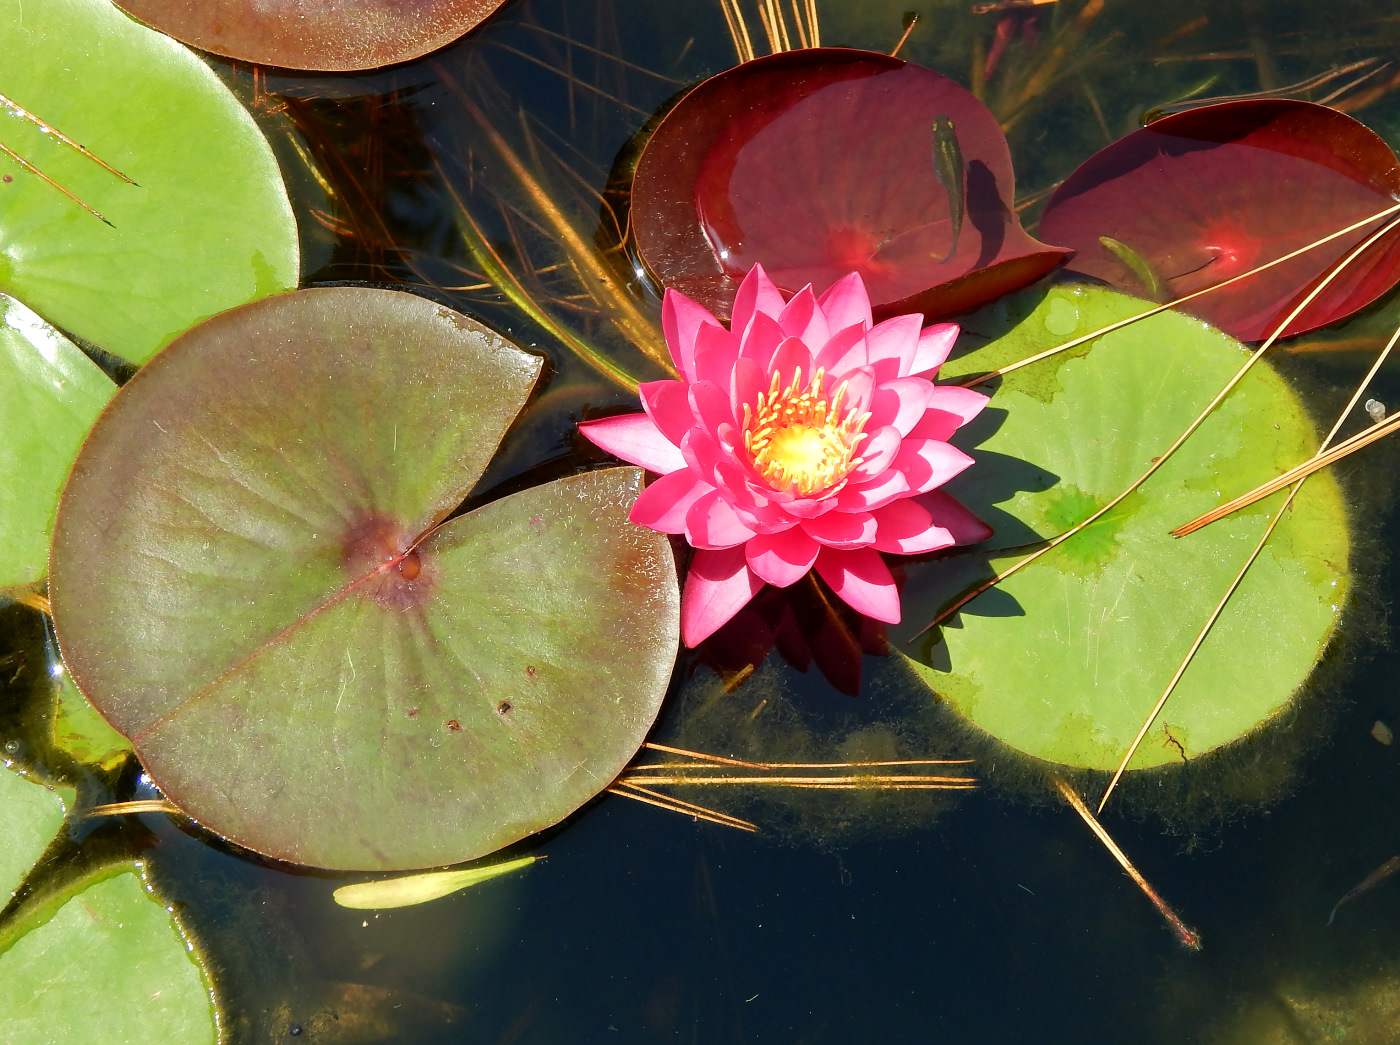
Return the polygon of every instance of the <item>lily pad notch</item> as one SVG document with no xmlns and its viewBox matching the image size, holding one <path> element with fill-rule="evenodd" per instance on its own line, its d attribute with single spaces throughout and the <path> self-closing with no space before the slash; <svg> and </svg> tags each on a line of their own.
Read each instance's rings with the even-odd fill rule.
<svg viewBox="0 0 1400 1045">
<path fill-rule="evenodd" d="M 276 859 L 342 869 L 406 870 L 473 860 L 559 821 L 607 786 L 635 752 L 658 712 L 678 646 L 678 587 L 668 541 L 626 521 L 643 473 L 627 467 L 587 472 L 504 497 L 444 523 L 475 485 L 538 378 L 542 362 L 474 321 L 412 294 L 359 288 L 319 288 L 275 297 L 223 313 L 176 340 L 114 397 L 80 454 L 59 509 L 50 565 L 55 625 L 71 676 L 92 702 L 132 743 L 157 785 L 186 813 L 220 835 Z"/>
</svg>

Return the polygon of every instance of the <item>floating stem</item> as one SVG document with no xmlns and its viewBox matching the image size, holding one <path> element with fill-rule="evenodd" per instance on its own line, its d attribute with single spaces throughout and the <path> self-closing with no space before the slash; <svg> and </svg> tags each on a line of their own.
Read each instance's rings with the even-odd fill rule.
<svg viewBox="0 0 1400 1045">
<path fill-rule="evenodd" d="M 1131 862 L 1083 802 L 1077 792 L 1059 777 L 1051 776 L 1051 781 L 1074 810 L 1090 828 L 1124 870 L 1158 910 L 1184 946 L 1194 951 L 1200 950 L 1202 945 L 1200 936 L 1186 925 L 1170 906 L 1152 887 Z"/>
</svg>

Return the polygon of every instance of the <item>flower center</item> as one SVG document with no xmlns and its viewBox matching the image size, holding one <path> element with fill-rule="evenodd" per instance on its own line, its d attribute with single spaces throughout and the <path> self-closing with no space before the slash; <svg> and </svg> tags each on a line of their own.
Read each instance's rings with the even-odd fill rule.
<svg viewBox="0 0 1400 1045">
<path fill-rule="evenodd" d="M 744 405 L 743 440 L 757 472 L 776 489 L 808 495 L 841 482 L 863 460 L 854 453 L 866 434 L 862 430 L 870 415 L 841 407 L 847 387 L 843 381 L 829 401 L 824 394 L 824 370 L 819 368 L 808 384 L 803 387 L 800 367 L 789 386 L 781 388 L 779 375 L 774 373 L 769 391 L 758 395 L 756 406 Z"/>
</svg>

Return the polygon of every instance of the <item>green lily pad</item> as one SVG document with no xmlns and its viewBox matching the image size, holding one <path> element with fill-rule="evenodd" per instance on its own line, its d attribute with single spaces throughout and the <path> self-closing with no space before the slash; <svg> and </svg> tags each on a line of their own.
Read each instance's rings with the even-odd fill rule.
<svg viewBox="0 0 1400 1045">
<path fill-rule="evenodd" d="M 74 794 L 72 788 L 54 789 L 28 781 L 15 772 L 0 770 L 0 835 L 6 842 L 0 849 L 0 902 L 0 907 L 10 900 L 26 873 L 48 846 L 63 824 L 66 805 L 72 805 Z"/>
<path fill-rule="evenodd" d="M 23 304 L 0 293 L 0 385 L 6 392 L 0 399 L 0 520 L 0 589 L 36 582 L 46 573 L 49 541 L 60 492 L 76 454 L 94 420 L 116 389 L 112 382 L 87 356 Z"/>
<path fill-rule="evenodd" d="M 203 62 L 181 44 L 132 20 L 105 0 L 0 0 L 0 38 L 4 55 L 0 94 L 135 181 L 131 185 L 33 125 L 0 107 L 0 141 L 105 218 L 108 225 L 40 178 L 0 156 L 6 179 L 0 186 L 0 289 L 17 296 L 54 324 L 133 362 L 143 362 L 178 333 L 226 308 L 296 286 L 299 262 L 295 220 L 272 152 L 250 116 Z"/>
<path fill-rule="evenodd" d="M 476 482 L 536 380 L 542 363 L 471 320 L 410 294 L 355 288 L 324 288 L 277 297 L 222 314 L 178 340 L 120 390 L 80 454 L 58 512 L 50 588 L 61 649 L 79 687 L 132 744 L 165 794 L 199 822 L 236 842 L 277 858 L 328 867 L 376 870 L 430 867 L 472 860 L 558 821 L 607 786 L 636 750 L 660 707 L 677 647 L 679 594 L 668 540 L 626 521 L 643 475 L 630 467 L 589 472 L 507 496 L 439 526 Z"/>
<path fill-rule="evenodd" d="M 168 911 L 148 895 L 136 873 L 128 872 L 90 886 L 62 907 L 52 920 L 23 937 L 0 957 L 0 1009 L 6 1015 L 6 1041 L 15 1045 L 46 1045 L 53 1042 L 98 1041 L 120 1045 L 160 1042 L 172 1045 L 213 1045 L 218 1036 L 209 989 Z"/>
<path fill-rule="evenodd" d="M 1248 358 L 1245 348 L 1197 319 L 1166 312 L 1009 375 L 970 437 L 977 462 L 952 489 L 999 529 L 985 548 L 913 566 L 897 648 L 916 652 L 917 671 L 941 698 L 987 733 L 1037 758 L 1078 767 L 1115 769 L 1194 639 L 1286 496 L 1283 492 L 1178 541 L 1168 531 L 1309 456 L 1320 438 L 1298 398 L 1266 360 L 1259 363 L 1185 445 L 1140 489 L 1101 519 L 961 609 L 947 624 L 906 646 L 904 641 L 959 595 L 1023 557 L 1011 548 L 1062 533 L 1120 493 L 1164 452 Z M 1207 638 L 1132 762 L 1132 769 L 1181 762 L 1240 737 L 1280 712 L 1309 674 L 1336 626 L 1349 586 L 1349 530 L 1340 491 L 1330 473 L 1309 479 Z M 979 313 L 965 328 L 984 346 L 946 365 L 944 375 L 981 372 L 1040 351 L 1147 308 L 1147 304 L 1098 287 L 1071 286 L 1022 295 Z"/>
<path fill-rule="evenodd" d="M 120 1045 L 160 1042 L 183 1045 L 215 1042 L 217 1029 L 209 990 L 187 942 L 167 910 L 144 889 L 138 867 L 83 886 L 75 884 L 72 896 L 46 921 L 17 938 L 7 936 L 0 952 L 0 1012 L 4 1013 L 4 1040 L 12 1045 L 46 1045 L 53 1042 L 98 1041 Z M 0 771 L 0 878 L 8 899 L 63 825 L 65 800 L 71 805 L 72 790 L 59 792 L 28 782 L 15 773 Z"/>
<path fill-rule="evenodd" d="M 124 761 L 132 749 L 129 741 L 112 727 L 79 691 L 65 670 L 60 677 L 52 727 L 54 748 L 72 757 L 76 762 L 106 771 L 114 769 Z"/>
</svg>

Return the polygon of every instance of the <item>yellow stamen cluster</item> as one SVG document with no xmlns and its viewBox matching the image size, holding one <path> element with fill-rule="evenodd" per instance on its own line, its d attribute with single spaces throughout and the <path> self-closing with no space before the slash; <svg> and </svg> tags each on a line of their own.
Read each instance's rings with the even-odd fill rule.
<svg viewBox="0 0 1400 1045">
<path fill-rule="evenodd" d="M 743 432 L 744 444 L 758 473 L 776 489 L 809 495 L 842 483 L 851 470 L 863 460 L 854 453 L 866 434 L 862 431 L 871 414 L 842 409 L 847 384 L 843 381 L 828 401 L 824 393 L 824 369 L 819 368 L 805 387 L 802 383 L 802 373 L 799 367 L 788 387 L 781 387 L 779 375 L 775 372 L 768 392 L 759 394 L 756 406 L 744 405 Z"/>
</svg>

